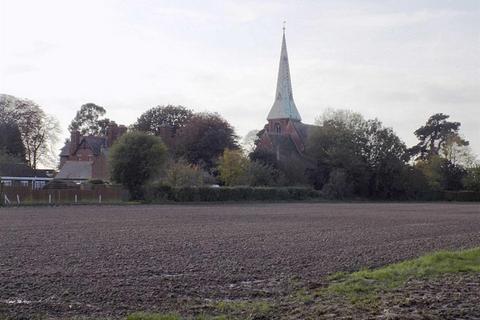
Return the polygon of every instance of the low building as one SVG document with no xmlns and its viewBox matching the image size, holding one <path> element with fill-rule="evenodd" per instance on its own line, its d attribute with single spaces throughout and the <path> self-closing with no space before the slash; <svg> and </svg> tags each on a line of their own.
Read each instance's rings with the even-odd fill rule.
<svg viewBox="0 0 480 320">
<path fill-rule="evenodd" d="M 70 139 L 61 150 L 60 159 L 60 167 L 59 172 L 54 179 L 68 180 L 77 182 L 81 182 L 91 180 L 98 180 L 109 181 L 110 177 L 108 163 L 108 157 L 109 149 L 120 136 L 128 130 L 123 124 L 119 126 L 113 123 L 108 127 L 106 136 L 82 136 L 79 131 L 72 131 Z"/>
<path fill-rule="evenodd" d="M 53 180 L 55 174 L 55 170 L 43 169 L 33 169 L 24 163 L 2 163 L 0 166 L 0 182 L 3 186 L 10 187 L 26 187 L 30 188 L 34 190 L 38 189 L 42 189 L 49 181 Z"/>
</svg>

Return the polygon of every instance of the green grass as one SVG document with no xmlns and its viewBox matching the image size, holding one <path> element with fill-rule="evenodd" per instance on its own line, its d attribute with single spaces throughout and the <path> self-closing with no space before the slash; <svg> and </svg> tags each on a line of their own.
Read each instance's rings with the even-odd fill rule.
<svg viewBox="0 0 480 320">
<path fill-rule="evenodd" d="M 212 309 L 213 309 L 221 315 L 200 315 L 193 317 L 184 318 L 177 314 L 165 314 L 153 313 L 139 312 L 129 315 L 125 320 L 184 320 L 188 319 L 197 320 L 219 320 L 240 319 L 244 320 L 249 319 L 255 319 L 259 317 L 266 317 L 272 309 L 272 305 L 265 301 L 239 301 L 221 300 L 223 301 L 218 301 L 211 304 Z"/>
<path fill-rule="evenodd" d="M 224 316 L 217 316 L 199 315 L 195 317 L 188 318 L 184 318 L 177 314 L 166 314 L 152 313 L 142 312 L 138 312 L 133 314 L 132 314 L 127 317 L 126 320 L 183 320 L 187 319 L 200 320 L 225 320 L 229 319 Z"/>
<path fill-rule="evenodd" d="M 378 269 L 366 269 L 352 273 L 336 273 L 329 277 L 329 286 L 314 293 L 308 291 L 292 279 L 292 286 L 299 287 L 289 297 L 293 304 L 299 306 L 314 305 L 323 298 L 335 304 L 341 300 L 349 302 L 362 309 L 370 310 L 380 307 L 380 297 L 381 293 L 404 285 L 409 279 L 422 279 L 449 274 L 469 272 L 480 272 L 480 248 L 460 251 L 442 251 L 426 255 L 419 258 L 389 265 Z M 209 304 L 210 311 L 217 316 L 205 315 L 184 318 L 175 314 L 134 313 L 125 320 L 214 320 L 253 319 L 260 318 L 267 319 L 275 315 L 275 302 L 262 300 L 246 301 L 221 300 Z"/>
<path fill-rule="evenodd" d="M 162 314 L 154 313 L 138 312 L 130 315 L 125 319 L 128 320 L 182 320 L 182 319 L 179 315 L 175 314 Z"/>
<path fill-rule="evenodd" d="M 246 314 L 250 317 L 257 316 L 264 316 L 268 314 L 272 310 L 272 306 L 269 302 L 263 301 L 232 301 L 224 300 L 213 303 L 213 307 L 219 312 L 225 314 L 237 314 L 241 313 Z"/>
<path fill-rule="evenodd" d="M 480 272 L 480 248 L 460 251 L 442 251 L 426 255 L 419 258 L 390 265 L 377 269 L 372 270 L 368 269 L 349 274 L 343 273 L 337 273 L 328 278 L 332 282 L 326 290 L 327 292 L 342 295 L 348 298 L 354 303 L 359 302 L 367 304 L 374 304 L 379 292 L 402 286 L 410 279 L 431 277 L 446 274 L 468 272 Z"/>
</svg>

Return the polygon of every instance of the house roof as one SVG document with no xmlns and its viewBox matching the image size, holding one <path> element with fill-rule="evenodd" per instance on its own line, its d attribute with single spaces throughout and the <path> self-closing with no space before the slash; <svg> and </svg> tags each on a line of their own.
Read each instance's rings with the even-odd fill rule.
<svg viewBox="0 0 480 320">
<path fill-rule="evenodd" d="M 55 177 L 55 179 L 76 180 L 88 180 L 92 178 L 92 161 L 66 161 L 60 170 L 60 171 Z"/>
<path fill-rule="evenodd" d="M 30 167 L 24 163 L 0 163 L 0 176 L 5 177 L 28 177 L 35 178 L 33 177 L 42 178 L 52 178 L 52 176 L 48 174 L 54 170 L 39 169 L 35 170 Z"/>
<path fill-rule="evenodd" d="M 96 156 L 100 155 L 102 153 L 102 149 L 106 149 L 107 147 L 107 137 L 99 136 L 83 136 L 80 140 L 79 146 L 83 144 L 86 144 L 88 148 L 92 149 L 92 153 Z M 70 154 L 70 146 L 71 142 L 69 141 L 65 143 L 60 152 L 60 156 L 69 156 Z"/>
<path fill-rule="evenodd" d="M 62 146 L 60 154 L 61 158 L 63 156 L 69 156 L 70 154 L 70 141 L 67 141 L 63 147 Z"/>
<path fill-rule="evenodd" d="M 93 155 L 100 155 L 102 150 L 102 148 L 106 148 L 107 146 L 107 139 L 106 137 L 92 136 L 84 136 L 80 144 L 85 143 L 89 146 L 92 151 Z"/>
</svg>

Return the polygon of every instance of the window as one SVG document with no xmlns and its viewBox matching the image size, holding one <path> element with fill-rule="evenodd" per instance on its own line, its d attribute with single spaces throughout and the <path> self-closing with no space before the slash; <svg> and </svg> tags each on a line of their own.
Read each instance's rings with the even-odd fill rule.
<svg viewBox="0 0 480 320">
<path fill-rule="evenodd" d="M 4 186 L 12 186 L 12 181 L 10 180 L 3 180 L 2 183 Z"/>
<path fill-rule="evenodd" d="M 38 190 L 36 189 L 42 189 L 45 185 L 46 184 L 45 181 L 35 181 L 34 188 L 34 189 Z"/>
<path fill-rule="evenodd" d="M 281 132 L 281 125 L 279 123 L 275 123 L 274 128 L 275 126 L 275 132 L 278 134 L 282 133 Z"/>
<path fill-rule="evenodd" d="M 21 182 L 20 180 L 20 185 L 23 187 L 28 187 L 29 183 L 29 181 L 22 180 Z"/>
</svg>

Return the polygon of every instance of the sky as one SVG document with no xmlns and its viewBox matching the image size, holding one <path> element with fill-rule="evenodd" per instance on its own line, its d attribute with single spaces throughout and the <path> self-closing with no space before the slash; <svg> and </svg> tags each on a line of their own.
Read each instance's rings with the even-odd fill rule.
<svg viewBox="0 0 480 320">
<path fill-rule="evenodd" d="M 417 142 L 413 132 L 433 114 L 441 112 L 451 116 L 451 120 L 461 122 L 461 134 L 470 142 L 474 152 L 480 155 L 480 0 L 383 0 L 241 1 L 77 0 L 0 0 L 0 92 L 35 101 L 48 113 L 57 117 L 61 123 L 64 138 L 68 137 L 67 126 L 83 103 L 92 102 L 107 108 L 107 117 L 121 124 L 131 125 L 145 110 L 158 105 L 182 105 L 197 111 L 218 112 L 234 126 L 238 135 L 243 136 L 250 130 L 262 128 L 274 99 L 282 33 L 282 22 L 286 20 L 286 34 L 294 98 L 304 123 L 312 123 L 327 108 L 348 109 L 361 113 L 367 118 L 377 118 L 395 131 L 409 147 Z"/>
</svg>

